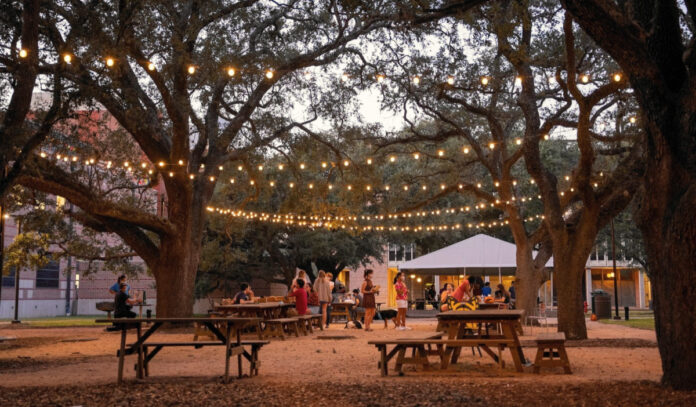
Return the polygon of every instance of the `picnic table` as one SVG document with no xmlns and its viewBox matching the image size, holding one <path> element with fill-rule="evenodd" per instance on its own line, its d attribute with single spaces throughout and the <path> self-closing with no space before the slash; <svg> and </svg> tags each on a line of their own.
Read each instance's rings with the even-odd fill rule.
<svg viewBox="0 0 696 407">
<path fill-rule="evenodd" d="M 287 309 L 296 307 L 294 303 L 276 302 L 268 302 L 264 303 L 250 303 L 240 304 L 218 305 L 214 305 L 214 311 L 224 315 L 229 315 L 235 313 L 243 317 L 252 317 L 259 318 L 263 320 L 287 317 Z"/>
<path fill-rule="evenodd" d="M 470 340 L 503 367 L 502 352 L 506 348 L 510 350 L 515 367 L 518 372 L 523 372 L 523 364 L 527 362 L 524 356 L 516 329 L 524 312 L 523 310 L 477 310 L 473 311 L 456 311 L 442 312 L 437 315 L 438 321 L 438 330 L 444 330 L 449 340 Z M 447 345 L 441 368 L 445 369 L 451 357 L 451 364 L 456 363 L 460 354 L 462 346 Z M 495 326 L 495 333 L 489 333 L 489 325 Z M 497 348 L 497 355 L 491 348 Z"/>
<path fill-rule="evenodd" d="M 497 302 L 489 303 L 481 302 L 477 305 L 478 309 L 484 310 L 495 309 L 493 310 L 504 309 L 508 309 L 508 304 L 506 304 L 501 302 Z"/>
<path fill-rule="evenodd" d="M 118 371 L 118 384 L 122 384 L 125 355 L 137 354 L 136 377 L 142 379 L 149 374 L 149 363 L 163 347 L 180 347 L 191 346 L 198 348 L 205 346 L 225 346 L 225 382 L 229 382 L 229 373 L 230 357 L 236 355 L 238 360 L 238 376 L 242 377 L 242 357 L 246 358 L 251 364 L 251 374 L 258 373 L 258 348 L 269 342 L 261 341 L 241 341 L 241 331 L 244 326 L 258 322 L 258 318 L 196 317 L 188 318 L 132 318 L 96 319 L 96 323 L 112 323 L 121 329 L 121 336 L 120 347 L 116 354 L 119 358 Z M 152 335 L 166 323 L 190 324 L 197 323 L 206 326 L 216 337 L 217 341 L 177 342 L 158 342 L 148 341 Z M 135 329 L 137 341 L 131 344 L 126 343 L 128 329 Z M 244 345 L 252 345 L 251 353 L 244 349 Z M 147 330 L 143 333 L 143 324 L 149 324 Z M 150 353 L 149 348 L 154 348 Z"/>
<path fill-rule="evenodd" d="M 356 304 L 353 302 L 335 302 L 330 304 L 333 309 L 331 313 L 332 320 L 335 317 L 339 317 L 344 316 L 347 322 L 351 320 L 350 310 Z"/>
</svg>

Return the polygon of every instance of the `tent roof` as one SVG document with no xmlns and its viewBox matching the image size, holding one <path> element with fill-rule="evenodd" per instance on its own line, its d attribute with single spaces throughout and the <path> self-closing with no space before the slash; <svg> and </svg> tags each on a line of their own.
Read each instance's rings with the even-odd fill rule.
<svg viewBox="0 0 696 407">
<path fill-rule="evenodd" d="M 464 274 L 467 268 L 516 268 L 516 245 L 484 234 L 479 234 L 472 237 L 409 261 L 403 263 L 399 266 L 399 270 L 420 271 L 436 271 L 444 273 L 460 273 Z M 551 259 L 547 262 L 546 267 L 553 267 L 553 260 Z"/>
</svg>

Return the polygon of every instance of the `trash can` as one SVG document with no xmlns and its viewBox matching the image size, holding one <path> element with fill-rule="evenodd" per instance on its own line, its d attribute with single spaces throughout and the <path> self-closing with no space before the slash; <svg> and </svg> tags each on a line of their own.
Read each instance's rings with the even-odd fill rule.
<svg viewBox="0 0 696 407">
<path fill-rule="evenodd" d="M 598 319 L 607 319 L 611 318 L 611 296 L 606 292 L 602 290 L 597 290 L 592 292 L 592 305 L 593 313 L 596 315 Z"/>
</svg>

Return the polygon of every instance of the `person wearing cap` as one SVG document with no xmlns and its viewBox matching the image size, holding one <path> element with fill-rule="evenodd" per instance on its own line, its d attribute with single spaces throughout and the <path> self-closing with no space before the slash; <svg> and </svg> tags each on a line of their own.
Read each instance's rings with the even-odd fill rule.
<svg viewBox="0 0 696 407">
<path fill-rule="evenodd" d="M 136 313 L 131 310 L 132 306 L 137 304 L 139 300 L 131 299 L 127 293 L 128 285 L 125 283 L 121 283 L 119 292 L 115 295 L 114 318 L 136 318 Z"/>
</svg>

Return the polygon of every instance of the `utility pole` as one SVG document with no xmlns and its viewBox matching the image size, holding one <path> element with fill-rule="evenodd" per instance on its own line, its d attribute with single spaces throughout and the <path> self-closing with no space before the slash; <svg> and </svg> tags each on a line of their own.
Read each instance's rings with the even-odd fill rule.
<svg viewBox="0 0 696 407">
<path fill-rule="evenodd" d="M 613 217 L 611 220 L 611 229 L 612 249 L 613 271 L 614 294 L 615 310 L 615 315 L 613 319 L 618 320 L 620 319 L 619 313 L 618 298 L 618 283 L 616 261 L 615 239 L 614 224 Z"/>
</svg>

